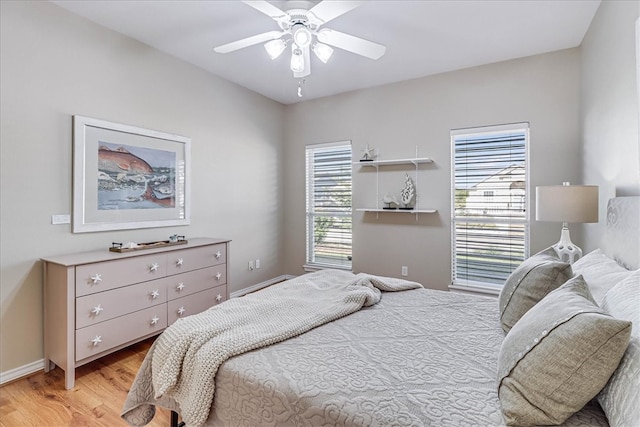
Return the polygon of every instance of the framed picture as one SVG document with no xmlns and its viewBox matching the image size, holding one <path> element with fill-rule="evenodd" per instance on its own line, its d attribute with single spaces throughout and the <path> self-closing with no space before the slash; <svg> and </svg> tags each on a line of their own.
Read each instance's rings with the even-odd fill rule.
<svg viewBox="0 0 640 427">
<path fill-rule="evenodd" d="M 190 138 L 74 115 L 73 120 L 73 233 L 156 227 L 189 225 L 190 218 Z"/>
</svg>

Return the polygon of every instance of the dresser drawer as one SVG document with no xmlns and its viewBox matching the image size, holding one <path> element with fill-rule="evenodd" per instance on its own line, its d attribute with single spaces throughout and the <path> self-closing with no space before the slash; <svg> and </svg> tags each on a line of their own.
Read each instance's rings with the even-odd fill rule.
<svg viewBox="0 0 640 427">
<path fill-rule="evenodd" d="M 220 244 L 190 249 L 177 250 L 168 254 L 168 259 L 167 274 L 171 275 L 207 267 L 226 263 L 226 244 Z"/>
<path fill-rule="evenodd" d="M 82 296 L 124 286 L 129 284 L 147 281 L 164 277 L 167 273 L 167 253 L 161 253 L 150 255 L 133 257 L 76 266 L 76 296 Z"/>
<path fill-rule="evenodd" d="M 80 329 L 87 326 L 101 322 L 133 312 L 161 304 L 167 302 L 167 285 L 168 279 L 164 278 L 102 292 L 96 293 L 77 298 L 76 303 L 76 329 Z"/>
<path fill-rule="evenodd" d="M 226 285 L 222 285 L 214 288 L 209 289 L 187 296 L 170 301 L 167 303 L 168 309 L 168 324 L 170 325 L 178 319 L 191 315 L 199 313 L 226 300 Z"/>
<path fill-rule="evenodd" d="M 76 331 L 75 360 L 79 361 L 88 357 L 99 354 L 119 345 L 129 342 L 154 333 L 160 333 L 167 325 L 167 315 L 166 304 L 160 304 L 160 305 L 139 311 L 90 326 Z"/>
<path fill-rule="evenodd" d="M 214 266 L 176 275 L 169 277 L 168 294 L 168 300 L 179 298 L 220 285 L 226 284 L 226 264 Z"/>
</svg>

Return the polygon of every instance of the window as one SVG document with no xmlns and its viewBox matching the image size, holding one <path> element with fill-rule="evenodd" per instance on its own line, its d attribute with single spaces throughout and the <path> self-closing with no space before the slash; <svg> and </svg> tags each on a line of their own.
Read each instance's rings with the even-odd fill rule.
<svg viewBox="0 0 640 427">
<path fill-rule="evenodd" d="M 528 150 L 529 128 L 527 123 L 482 128 L 455 130 L 451 132 L 452 152 L 452 287 L 479 288 L 498 290 L 512 271 L 529 255 L 528 246 L 529 225 L 528 204 Z"/>
<path fill-rule="evenodd" d="M 352 150 L 350 141 L 310 145 L 306 146 L 306 202 L 307 248 L 306 261 L 308 267 L 326 267 L 351 269 L 352 249 Z"/>
</svg>

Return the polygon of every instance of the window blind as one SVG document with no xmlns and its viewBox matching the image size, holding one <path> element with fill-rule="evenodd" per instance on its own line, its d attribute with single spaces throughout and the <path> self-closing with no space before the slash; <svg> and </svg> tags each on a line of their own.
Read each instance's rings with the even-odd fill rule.
<svg viewBox="0 0 640 427">
<path fill-rule="evenodd" d="M 327 266 L 351 269 L 352 255 L 352 153 L 351 142 L 345 142 L 309 145 L 306 149 L 306 180 L 307 264 L 321 266 Z"/>
<path fill-rule="evenodd" d="M 528 205 L 528 124 L 521 124 L 451 131 L 452 149 L 452 281 L 454 285 L 500 287 L 509 275 L 528 255 L 529 212 Z"/>
</svg>

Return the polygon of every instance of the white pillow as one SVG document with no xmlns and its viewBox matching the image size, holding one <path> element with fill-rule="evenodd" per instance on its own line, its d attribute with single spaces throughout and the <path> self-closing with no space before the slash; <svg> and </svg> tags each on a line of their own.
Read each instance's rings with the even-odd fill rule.
<svg viewBox="0 0 640 427">
<path fill-rule="evenodd" d="M 599 395 L 598 400 L 604 411 L 611 427 L 640 426 L 640 365 L 640 270 L 637 270 L 610 290 L 604 297 L 602 304 L 604 310 L 614 317 L 632 322 L 632 330 L 629 345 L 617 369 Z"/>
<path fill-rule="evenodd" d="M 605 294 L 610 289 L 633 273 L 633 271 L 628 270 L 620 265 L 615 261 L 604 254 L 600 249 L 596 249 L 576 261 L 572 265 L 574 276 L 581 275 L 587 283 L 590 291 L 595 301 L 600 305 Z"/>
</svg>

